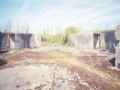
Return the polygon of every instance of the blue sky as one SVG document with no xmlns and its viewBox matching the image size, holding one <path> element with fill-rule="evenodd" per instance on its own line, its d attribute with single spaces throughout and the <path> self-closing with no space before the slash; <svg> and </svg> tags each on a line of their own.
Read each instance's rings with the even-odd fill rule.
<svg viewBox="0 0 120 90">
<path fill-rule="evenodd" d="M 19 25 L 19 28 L 29 26 L 29 29 L 31 33 L 39 33 L 43 31 L 45 29 L 49 29 L 51 33 L 55 33 L 57 30 L 57 32 L 60 30 L 64 30 L 66 27 L 71 26 L 81 27 L 81 29 L 82 31 L 87 30 L 102 29 L 106 29 L 107 26 L 109 30 L 110 29 L 114 29 L 116 23 L 120 23 L 120 0 L 0 0 L 0 23 L 2 30 L 9 19 L 10 20 L 12 21 L 12 31 L 16 31 L 16 30 Z"/>
</svg>

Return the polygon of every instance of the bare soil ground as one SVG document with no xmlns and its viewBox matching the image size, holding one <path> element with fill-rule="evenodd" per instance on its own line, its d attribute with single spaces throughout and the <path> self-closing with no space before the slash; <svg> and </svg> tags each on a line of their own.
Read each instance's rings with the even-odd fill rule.
<svg viewBox="0 0 120 90">
<path fill-rule="evenodd" d="M 1 78 L 0 79 L 0 90 L 9 90 L 7 89 L 15 90 L 19 89 L 20 90 L 24 90 L 22 89 L 29 90 L 120 90 L 120 70 L 117 70 L 114 66 L 114 58 L 109 58 L 113 54 L 108 53 L 104 56 L 105 55 L 100 56 L 103 52 L 101 51 L 98 56 L 98 54 L 94 52 L 90 51 L 87 51 L 75 50 L 72 48 L 51 48 L 32 49 L 29 49 L 17 51 L 10 53 L 9 52 L 3 53 L 0 54 L 0 64 L 0 74 Z"/>
</svg>

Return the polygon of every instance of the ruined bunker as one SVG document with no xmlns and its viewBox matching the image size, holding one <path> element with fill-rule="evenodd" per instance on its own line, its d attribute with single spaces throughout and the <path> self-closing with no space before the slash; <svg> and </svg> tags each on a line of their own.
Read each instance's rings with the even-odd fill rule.
<svg viewBox="0 0 120 90">
<path fill-rule="evenodd" d="M 111 53 L 115 53 L 115 49 L 114 44 L 116 46 L 118 42 L 117 41 L 115 37 L 115 30 L 109 30 L 111 31 L 106 31 L 102 33 L 100 33 L 100 45 L 101 49 L 103 49 Z"/>
<path fill-rule="evenodd" d="M 6 50 L 10 49 L 8 50 L 16 49 L 17 50 L 25 48 L 36 48 L 41 46 L 41 35 L 37 34 L 26 34 L 22 33 L 16 34 L 12 33 L 8 34 L 4 33 L 0 33 L 0 51 L 2 50 Z"/>
<path fill-rule="evenodd" d="M 77 49 L 98 49 L 105 50 L 111 53 L 115 53 L 115 49 L 114 44 L 116 46 L 118 42 L 115 37 L 115 30 L 108 30 L 110 31 L 106 31 L 102 33 L 79 33 L 74 35 L 70 35 L 70 38 L 72 42 L 75 46 Z"/>
<path fill-rule="evenodd" d="M 99 48 L 100 46 L 100 34 L 98 33 L 80 33 L 76 34 L 75 38 L 76 36 L 75 41 L 75 47 L 79 49 L 90 49 Z"/>
<path fill-rule="evenodd" d="M 16 34 L 15 37 L 15 49 L 29 48 L 34 48 L 42 46 L 41 45 L 41 36 L 36 34 Z"/>
</svg>

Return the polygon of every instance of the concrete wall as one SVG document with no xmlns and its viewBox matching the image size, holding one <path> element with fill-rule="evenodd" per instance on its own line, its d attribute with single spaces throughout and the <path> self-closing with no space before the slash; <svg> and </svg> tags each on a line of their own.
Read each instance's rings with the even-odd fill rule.
<svg viewBox="0 0 120 90">
<path fill-rule="evenodd" d="M 71 40 L 72 45 L 75 45 L 75 42 L 76 34 L 69 34 L 70 42 Z"/>
<path fill-rule="evenodd" d="M 114 44 L 116 46 L 118 42 L 117 41 L 115 37 L 115 31 L 113 30 L 109 31 L 107 31 L 103 33 L 100 34 L 100 46 L 105 48 L 105 50 L 109 51 L 107 52 L 115 53 L 115 49 Z"/>
<path fill-rule="evenodd" d="M 116 46 L 118 42 L 117 41 L 115 37 L 115 31 L 114 30 L 108 31 L 107 31 L 103 33 L 98 34 L 100 33 L 80 33 L 75 35 L 76 38 L 73 40 L 71 41 L 75 41 L 75 47 L 79 49 L 90 49 L 99 48 L 103 48 L 109 52 L 114 53 L 115 53 L 115 51 L 114 44 Z M 120 34 L 119 35 L 120 37 Z"/>
<path fill-rule="evenodd" d="M 4 34 L 0 33 L 0 50 L 4 50 L 10 47 L 9 34 Z"/>
<path fill-rule="evenodd" d="M 104 33 L 100 33 L 100 48 L 104 50 L 105 50 L 106 46 L 105 45 L 105 37 Z"/>
<path fill-rule="evenodd" d="M 10 49 L 15 49 L 19 50 L 17 49 L 27 48 L 31 48 L 40 47 L 41 45 L 41 35 L 36 35 L 38 34 L 34 35 L 36 34 L 22 34 L 24 33 L 20 34 L 6 34 L 0 33 L 0 52 L 1 50 Z"/>
<path fill-rule="evenodd" d="M 15 49 L 15 34 L 10 34 L 10 49 Z"/>
<path fill-rule="evenodd" d="M 117 24 L 115 27 L 115 36 L 118 41 L 120 41 L 120 24 Z"/>
<path fill-rule="evenodd" d="M 2 40 L 2 33 L 0 31 L 0 50 L 1 52 Z"/>
<path fill-rule="evenodd" d="M 105 32 L 105 46 L 106 46 L 106 50 L 112 53 L 115 53 L 115 48 L 114 45 L 116 46 L 117 45 L 117 41 L 115 37 L 115 31 L 113 30 L 112 31 Z M 113 45 L 113 44 L 115 44 Z"/>
<path fill-rule="evenodd" d="M 93 49 L 94 47 L 94 43 L 93 45 L 94 39 L 93 40 L 94 36 L 94 35 L 90 33 L 86 34 L 88 33 L 80 33 L 76 35 L 75 42 L 75 47 L 79 49 Z"/>
<path fill-rule="evenodd" d="M 120 69 L 120 24 L 117 24 L 115 27 L 115 36 L 117 40 L 118 44 L 116 46 L 116 54 L 115 63 L 117 68 Z"/>
<path fill-rule="evenodd" d="M 34 39 L 34 48 L 40 47 L 41 45 L 41 35 L 35 34 L 33 35 Z"/>
<path fill-rule="evenodd" d="M 116 47 L 116 54 L 115 63 L 117 68 L 120 69 L 120 47 Z"/>
<path fill-rule="evenodd" d="M 15 49 L 17 49 L 28 48 L 26 47 L 30 48 L 29 43 L 30 39 L 32 35 L 30 34 L 16 34 L 15 37 Z M 31 39 L 31 41 L 32 41 L 32 40 Z"/>
<path fill-rule="evenodd" d="M 41 35 L 36 35 L 38 34 L 34 35 L 36 34 L 16 34 L 15 37 L 15 43 L 16 41 L 15 45 L 15 49 L 29 48 L 34 48 L 42 46 L 41 45 Z"/>
<path fill-rule="evenodd" d="M 75 38 L 76 36 L 75 41 L 75 47 L 79 49 L 89 49 L 100 48 L 100 34 L 98 33 L 78 33 L 80 34 L 76 34 Z"/>
</svg>

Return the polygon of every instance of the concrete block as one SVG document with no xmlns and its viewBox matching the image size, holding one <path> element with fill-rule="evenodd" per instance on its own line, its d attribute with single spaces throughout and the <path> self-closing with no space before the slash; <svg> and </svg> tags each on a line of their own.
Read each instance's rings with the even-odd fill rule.
<svg viewBox="0 0 120 90">
<path fill-rule="evenodd" d="M 41 35 L 37 34 L 32 35 L 34 36 L 34 47 L 37 48 L 41 46 Z"/>
<path fill-rule="evenodd" d="M 115 27 L 115 35 L 116 39 L 120 41 L 120 24 L 117 24 Z"/>
<path fill-rule="evenodd" d="M 120 69 L 120 47 L 118 45 L 116 48 L 116 59 L 115 63 L 117 68 Z"/>
<path fill-rule="evenodd" d="M 93 33 L 80 33 L 76 35 L 75 42 L 75 47 L 79 49 L 90 49 L 99 48 L 100 47 L 99 38 L 99 34 L 95 33 L 97 34 Z"/>
</svg>

